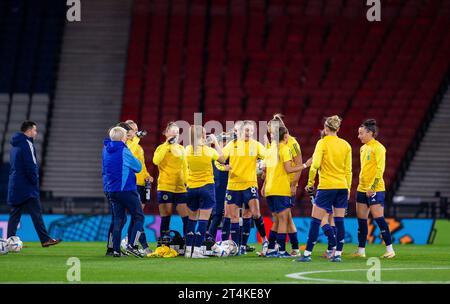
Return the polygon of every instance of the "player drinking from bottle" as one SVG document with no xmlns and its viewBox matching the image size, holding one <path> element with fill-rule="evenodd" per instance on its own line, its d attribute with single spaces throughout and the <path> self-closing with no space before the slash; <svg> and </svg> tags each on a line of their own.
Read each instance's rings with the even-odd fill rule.
<svg viewBox="0 0 450 304">
<path fill-rule="evenodd" d="M 178 213 L 182 218 L 183 224 L 183 233 L 186 237 L 187 221 L 188 221 L 187 206 L 187 192 L 186 188 L 187 172 L 184 147 L 178 143 L 179 133 L 179 128 L 174 122 L 170 122 L 165 129 L 164 134 L 166 138 L 165 142 L 157 147 L 153 157 L 153 162 L 158 168 L 159 172 L 157 190 L 157 197 L 159 212 L 161 217 L 160 236 L 162 237 L 170 233 L 170 219 L 175 205 Z"/>
<path fill-rule="evenodd" d="M 395 257 L 395 253 L 393 249 L 391 234 L 387 223 L 384 217 L 385 183 L 384 185 L 383 174 L 385 169 L 386 149 L 380 142 L 375 139 L 378 134 L 378 128 L 375 119 L 367 119 L 360 126 L 358 132 L 358 137 L 363 144 L 360 150 L 360 154 L 361 170 L 359 176 L 359 181 L 356 198 L 356 209 L 358 220 L 358 243 L 359 241 L 358 251 L 352 256 L 365 257 L 365 248 L 367 239 L 368 231 L 367 219 L 370 211 L 381 232 L 381 234 L 386 246 L 386 253 L 381 257 L 386 258 L 391 258 Z"/>
<path fill-rule="evenodd" d="M 186 245 L 185 258 L 207 258 L 203 254 L 201 247 L 204 241 L 211 212 L 216 202 L 212 161 L 217 161 L 224 163 L 222 151 L 214 134 L 209 135 L 212 143 L 214 144 L 215 149 L 207 146 L 206 133 L 204 127 L 197 125 L 190 126 L 190 144 L 186 148 L 186 156 L 188 171 L 188 177 L 187 181 L 188 187 L 188 208 L 189 216 L 186 239 Z"/>
<path fill-rule="evenodd" d="M 312 218 L 308 238 L 307 245 L 302 257 L 296 260 L 299 262 L 310 262 L 313 248 L 317 241 L 320 227 L 323 218 L 333 213 L 337 231 L 337 247 L 334 256 L 329 260 L 333 262 L 341 262 L 341 256 L 343 248 L 345 235 L 344 220 L 345 213 L 348 203 L 352 177 L 352 164 L 351 147 L 346 141 L 338 137 L 337 134 L 341 125 L 341 119 L 336 115 L 326 118 L 324 126 L 324 137 L 317 142 L 313 155 L 312 164 L 309 173 L 308 183 L 305 190 L 309 192 L 313 191 L 317 170 L 319 170 L 319 183 L 314 205 L 312 211 Z"/>
<path fill-rule="evenodd" d="M 242 123 L 238 122 L 235 126 L 237 130 L 237 139 L 229 143 L 223 148 L 223 152 L 225 159 L 229 159 L 230 168 L 226 195 L 227 211 L 231 219 L 231 227 L 230 232 L 232 239 L 236 244 L 240 244 L 240 249 L 239 254 L 246 254 L 246 247 L 250 232 L 251 226 L 251 219 L 253 218 L 257 229 L 263 239 L 263 248 L 268 245 L 263 218 L 260 212 L 258 196 L 258 189 L 256 168 L 258 159 L 264 159 L 265 149 L 263 145 L 252 138 L 254 131 L 254 122 L 250 121 L 245 121 Z M 239 218 L 240 219 L 239 209 L 244 208 L 243 212 L 242 235 L 242 240 L 240 237 Z"/>
<path fill-rule="evenodd" d="M 274 224 L 275 228 L 272 226 L 268 251 L 265 257 L 291 257 L 291 254 L 286 252 L 286 237 L 290 227 L 293 225 L 291 210 L 292 205 L 291 196 L 291 179 L 289 174 L 300 172 L 304 168 L 302 163 L 292 166 L 293 159 L 291 151 L 288 145 L 289 137 L 288 130 L 283 126 L 277 127 L 271 124 L 271 144 L 266 153 L 265 164 L 266 162 L 266 172 L 264 184 L 262 191 L 266 197 L 270 210 L 274 214 L 276 219 Z M 275 243 L 272 239 L 275 232 L 276 234 L 276 241 L 279 246 L 279 251 L 275 251 Z M 298 249 L 298 240 L 297 242 L 297 251 Z M 291 237 L 291 233 L 288 235 Z"/>
</svg>

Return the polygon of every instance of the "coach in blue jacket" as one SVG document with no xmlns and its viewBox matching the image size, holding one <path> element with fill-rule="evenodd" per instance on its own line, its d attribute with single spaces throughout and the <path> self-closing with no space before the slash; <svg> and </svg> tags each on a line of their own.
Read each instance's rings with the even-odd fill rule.
<svg viewBox="0 0 450 304">
<path fill-rule="evenodd" d="M 29 121 L 22 122 L 21 131 L 13 135 L 10 142 L 12 146 L 10 154 L 10 169 L 8 189 L 8 203 L 10 207 L 10 213 L 7 236 L 15 236 L 22 214 L 25 210 L 29 212 L 43 248 L 57 244 L 62 240 L 54 240 L 49 236 L 43 221 L 39 195 L 40 195 L 39 186 L 39 172 L 35 148 L 33 142 L 37 135 L 37 128 L 36 123 Z"/>
<path fill-rule="evenodd" d="M 125 210 L 128 210 L 132 218 L 133 227 L 131 235 L 131 239 L 128 240 L 127 253 L 131 254 L 137 257 L 142 257 L 143 253 L 138 250 L 138 243 L 144 233 L 143 225 L 144 217 L 136 184 L 136 178 L 135 173 L 142 171 L 142 166 L 138 159 L 136 159 L 126 145 L 127 137 L 127 131 L 121 127 L 115 127 L 110 130 L 110 141 L 105 141 L 105 147 L 103 153 L 103 177 L 105 192 L 109 192 L 109 197 L 112 205 L 113 217 L 113 243 L 114 257 L 120 257 L 120 242 L 125 214 Z M 142 243 L 143 247 L 148 246 Z"/>
</svg>

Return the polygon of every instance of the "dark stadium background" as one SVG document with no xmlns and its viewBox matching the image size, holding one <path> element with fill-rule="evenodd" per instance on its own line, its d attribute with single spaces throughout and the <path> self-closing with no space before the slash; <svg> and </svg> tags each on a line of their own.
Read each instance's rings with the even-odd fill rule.
<svg viewBox="0 0 450 304">
<path fill-rule="evenodd" d="M 359 142 L 356 129 L 364 118 L 377 118 L 381 132 L 379 139 L 387 148 L 387 164 L 384 177 L 387 185 L 387 215 L 411 217 L 448 217 L 447 199 L 450 194 L 450 96 L 448 91 L 450 54 L 450 2 L 445 0 L 382 0 L 381 22 L 369 22 L 366 18 L 367 6 L 360 0 L 82 0 L 81 22 L 68 22 L 66 0 L 1 0 L 0 8 L 0 212 L 7 213 L 6 196 L 9 167 L 9 139 L 26 117 L 37 122 L 40 135 L 36 145 L 41 165 L 41 184 L 43 208 L 46 213 L 87 214 L 108 213 L 108 205 L 103 196 L 101 180 L 101 155 L 102 141 L 109 127 L 121 120 L 132 119 L 150 133 L 141 141 L 146 153 L 147 166 L 153 177 L 157 177 L 157 170 L 151 161 L 155 148 L 162 140 L 161 132 L 170 120 L 193 121 L 193 112 L 203 112 L 204 120 L 235 121 L 240 119 L 269 120 L 274 113 L 283 113 L 289 132 L 299 140 L 305 160 L 311 156 L 325 116 L 337 114 L 344 118 L 339 135 L 351 143 L 353 150 L 353 182 L 352 203 L 359 170 Z M 293 212 L 297 216 L 309 216 L 311 205 L 303 190 L 307 176 L 304 172 L 300 181 L 297 205 Z M 146 208 L 146 213 L 156 213 L 154 202 Z M 267 204 L 263 201 L 263 213 L 268 214 Z M 354 215 L 354 204 L 350 204 L 349 214 Z"/>
</svg>

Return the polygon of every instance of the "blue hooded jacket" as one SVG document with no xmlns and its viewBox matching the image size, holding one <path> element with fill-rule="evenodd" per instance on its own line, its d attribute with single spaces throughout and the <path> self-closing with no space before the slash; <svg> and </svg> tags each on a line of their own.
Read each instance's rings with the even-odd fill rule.
<svg viewBox="0 0 450 304">
<path fill-rule="evenodd" d="M 30 198 L 39 198 L 39 169 L 37 161 L 35 148 L 33 144 L 33 138 L 27 137 L 23 132 L 18 132 L 12 136 L 10 143 L 12 146 L 10 153 L 10 168 L 8 188 L 8 198 L 7 200 L 8 204 L 12 206 L 19 205 Z"/>
<path fill-rule="evenodd" d="M 102 165 L 102 169 L 104 192 L 112 192 L 133 191 L 137 190 L 135 173 L 142 171 L 142 166 L 138 159 L 134 157 L 126 145 L 126 144 L 120 141 L 112 141 L 109 139 L 105 139 L 104 143 Z"/>
</svg>

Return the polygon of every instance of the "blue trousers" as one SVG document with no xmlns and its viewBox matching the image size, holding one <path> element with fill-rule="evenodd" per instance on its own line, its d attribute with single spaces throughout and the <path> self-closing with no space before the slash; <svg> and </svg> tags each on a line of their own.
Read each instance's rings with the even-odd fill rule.
<svg viewBox="0 0 450 304">
<path fill-rule="evenodd" d="M 30 214 L 32 221 L 41 243 L 45 243 L 51 239 L 44 224 L 40 202 L 38 198 L 30 198 L 19 205 L 11 206 L 8 223 L 8 227 L 7 236 L 8 238 L 16 235 L 18 225 L 20 221 L 22 213 L 26 211 Z"/>
<path fill-rule="evenodd" d="M 119 252 L 120 250 L 120 244 L 123 226 L 126 217 L 125 213 L 126 209 L 130 213 L 132 226 L 131 230 L 131 234 L 128 241 L 129 244 L 136 246 L 144 233 L 143 225 L 144 223 L 144 216 L 142 208 L 140 204 L 139 194 L 135 191 L 125 191 L 123 192 L 111 192 L 109 193 L 113 214 L 113 237 L 112 239 L 114 251 Z"/>
</svg>

